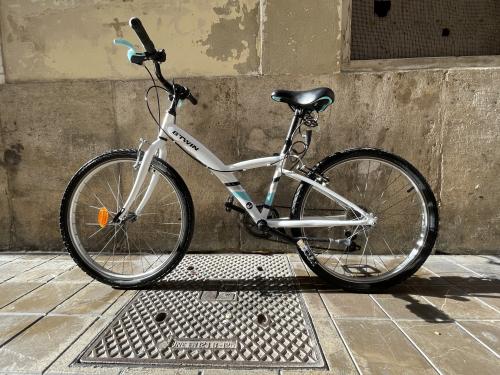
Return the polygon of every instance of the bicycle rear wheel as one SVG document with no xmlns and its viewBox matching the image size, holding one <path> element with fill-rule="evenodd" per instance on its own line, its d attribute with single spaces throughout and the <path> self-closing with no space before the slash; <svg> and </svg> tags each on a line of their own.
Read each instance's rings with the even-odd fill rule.
<svg viewBox="0 0 500 375">
<path fill-rule="evenodd" d="M 366 291 L 388 287 L 402 281 L 417 271 L 432 251 L 438 233 L 438 213 L 436 201 L 431 189 L 421 174 L 409 163 L 401 158 L 386 152 L 374 149 L 354 149 L 332 155 L 326 158 L 316 165 L 311 175 L 320 175 L 329 179 L 329 188 L 346 198 L 377 218 L 375 226 L 347 226 L 323 228 L 295 228 L 291 231 L 294 237 L 303 239 L 310 247 L 315 257 L 315 262 L 303 256 L 304 261 L 319 276 L 345 289 L 357 291 Z M 336 216 L 340 219 L 358 219 L 358 214 L 351 209 L 343 207 L 336 202 L 313 189 L 311 185 L 302 182 L 296 191 L 292 206 L 291 219 L 300 219 L 306 216 Z"/>
<path fill-rule="evenodd" d="M 194 213 L 192 200 L 189 192 L 181 177 L 170 166 L 160 159 L 154 158 L 145 181 L 137 198 L 133 203 L 127 219 L 121 223 L 114 223 L 113 218 L 120 211 L 132 188 L 138 169 L 133 167 L 137 159 L 137 150 L 116 150 L 99 156 L 82 167 L 71 180 L 64 194 L 61 206 L 60 227 L 64 242 L 69 252 L 78 265 L 93 278 L 116 287 L 136 287 L 145 285 L 159 279 L 172 270 L 182 258 L 189 246 L 193 232 L 194 222 Z M 158 176 L 158 182 L 144 210 L 136 216 L 134 211 L 141 201 L 152 176 Z"/>
</svg>

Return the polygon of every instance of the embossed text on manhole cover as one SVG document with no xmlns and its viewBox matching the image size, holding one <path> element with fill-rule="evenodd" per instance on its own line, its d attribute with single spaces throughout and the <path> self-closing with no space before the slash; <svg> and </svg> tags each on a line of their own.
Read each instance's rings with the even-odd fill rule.
<svg viewBox="0 0 500 375">
<path fill-rule="evenodd" d="M 313 328 L 286 256 L 234 255 L 190 255 L 162 282 L 150 290 L 140 291 L 105 329 L 93 340 L 76 361 L 81 364 L 115 364 L 183 367 L 187 366 L 210 367 L 266 367 L 283 368 L 290 367 L 313 368 L 324 367 L 324 360 Z"/>
</svg>

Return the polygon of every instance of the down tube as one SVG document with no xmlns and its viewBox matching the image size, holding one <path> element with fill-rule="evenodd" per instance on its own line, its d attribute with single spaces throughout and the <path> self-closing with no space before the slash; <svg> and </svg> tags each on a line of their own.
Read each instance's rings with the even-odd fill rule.
<svg viewBox="0 0 500 375">
<path fill-rule="evenodd" d="M 230 172 L 230 170 L 221 160 L 199 141 L 187 132 L 173 124 L 166 128 L 166 132 L 170 139 L 180 147 L 187 153 L 195 159 L 207 167 L 215 171 L 222 172 Z"/>
</svg>

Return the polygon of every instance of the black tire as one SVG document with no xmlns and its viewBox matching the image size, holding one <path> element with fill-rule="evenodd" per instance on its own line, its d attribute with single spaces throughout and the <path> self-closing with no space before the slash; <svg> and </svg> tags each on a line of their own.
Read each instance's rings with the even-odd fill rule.
<svg viewBox="0 0 500 375">
<path fill-rule="evenodd" d="M 308 177 L 314 179 L 314 176 L 322 175 L 336 165 L 350 159 L 369 158 L 377 158 L 395 165 L 406 173 L 418 188 L 424 200 L 428 218 L 428 223 L 424 243 L 418 255 L 398 273 L 392 277 L 383 281 L 371 282 L 352 282 L 335 276 L 326 270 L 317 262 L 312 263 L 298 248 L 299 254 L 310 269 L 321 278 L 343 289 L 356 292 L 370 292 L 384 289 L 402 282 L 416 272 L 422 265 L 431 253 L 438 234 L 438 210 L 436 200 L 430 187 L 420 172 L 407 161 L 395 155 L 378 149 L 361 148 L 359 149 L 352 149 L 330 155 L 315 165 Z M 298 187 L 295 193 L 291 209 L 290 218 L 296 220 L 300 219 L 306 197 L 311 189 L 311 185 L 302 182 Z M 304 233 L 302 228 L 292 228 L 293 237 L 301 237 Z"/>
<path fill-rule="evenodd" d="M 174 269 L 184 256 L 189 247 L 193 234 L 195 217 L 193 204 L 191 195 L 185 183 L 179 174 L 168 164 L 164 161 L 156 157 L 152 161 L 153 168 L 167 178 L 177 192 L 177 196 L 185 212 L 186 226 L 177 247 L 173 250 L 171 255 L 168 260 L 157 269 L 155 273 L 145 279 L 139 281 L 135 280 L 117 280 L 100 273 L 83 258 L 76 249 L 74 244 L 71 238 L 69 226 L 69 211 L 72 197 L 78 185 L 87 174 L 97 167 L 114 159 L 124 159 L 137 160 L 137 150 L 125 149 L 111 151 L 103 154 L 91 160 L 82 166 L 72 178 L 65 191 L 62 200 L 60 212 L 60 229 L 65 247 L 78 266 L 91 277 L 101 282 L 117 288 L 121 288 L 125 289 L 142 287 L 152 283 L 162 278 Z"/>
</svg>

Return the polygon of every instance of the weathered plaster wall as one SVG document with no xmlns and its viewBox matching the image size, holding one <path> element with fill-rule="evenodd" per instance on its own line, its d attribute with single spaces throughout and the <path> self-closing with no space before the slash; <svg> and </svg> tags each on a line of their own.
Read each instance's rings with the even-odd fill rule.
<svg viewBox="0 0 500 375">
<path fill-rule="evenodd" d="M 143 78 L 145 73 L 127 63 L 125 48 L 112 45 L 113 38 L 123 37 L 139 44 L 137 37 L 128 25 L 129 18 L 134 15 L 140 17 L 157 47 L 167 50 L 169 73 L 175 76 L 201 75 L 206 76 L 222 75 L 255 74 L 259 69 L 259 0 L 213 0 L 209 1 L 195 0 L 190 1 L 178 0 L 173 1 L 155 0 L 127 1 L 105 0 L 30 1 L 2 0 L 0 4 L 6 74 L 9 82 L 68 79 Z"/>
<path fill-rule="evenodd" d="M 291 114 L 286 106 L 272 101 L 268 96 L 274 88 L 302 88 L 326 85 L 336 90 L 337 100 L 329 111 L 322 115 L 320 129 L 315 134 L 308 160 L 316 161 L 331 153 L 348 147 L 367 146 L 379 147 L 398 153 L 418 167 L 429 181 L 439 200 L 441 212 L 441 231 L 437 249 L 453 252 L 497 252 L 500 241 L 500 217 L 498 184 L 500 149 L 500 107 L 499 103 L 500 69 L 472 70 L 467 69 L 402 72 L 336 74 L 332 75 L 212 78 L 188 78 L 179 80 L 193 89 L 201 100 L 197 107 L 185 105 L 179 117 L 180 123 L 197 138 L 206 141 L 226 163 L 279 151 Z M 58 230 L 58 211 L 62 192 L 70 177 L 82 163 L 99 153 L 112 148 L 136 146 L 139 136 L 154 137 L 155 131 L 142 99 L 148 81 L 76 81 L 9 84 L 0 86 L 0 154 L 2 158 L 0 162 L 0 249 L 58 250 L 62 248 Z M 254 250 L 283 249 L 283 245 L 256 240 L 240 229 L 237 217 L 222 210 L 228 193 L 208 171 L 175 148 L 171 148 L 169 160 L 185 179 L 192 192 L 196 207 L 197 223 L 193 249 L 208 250 Z M 242 177 L 253 197 L 263 197 L 268 181 L 256 177 L 270 176 L 269 170 L 262 173 L 250 172 Z M 282 183 L 277 205 L 287 205 L 295 187 L 293 183 L 287 189 Z"/>
<path fill-rule="evenodd" d="M 168 0 L 149 0 L 133 1 L 99 0 L 34 1 L 0 0 L 0 26 L 2 30 L 7 82 L 71 79 L 123 79 L 144 78 L 144 72 L 127 63 L 125 48 L 112 45 L 112 39 L 120 37 L 139 44 L 137 37 L 128 25 L 129 18 L 134 15 L 140 17 L 158 48 L 165 48 L 168 60 L 166 65 L 168 73 L 173 76 L 223 76 L 267 74 L 313 74 L 330 73 L 337 70 L 340 47 L 340 0 L 303 1 L 299 0 Z"/>
</svg>

